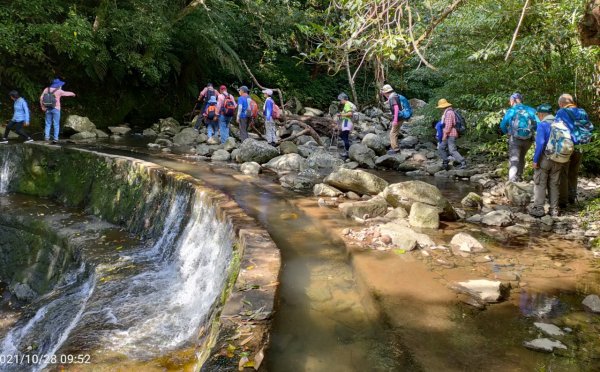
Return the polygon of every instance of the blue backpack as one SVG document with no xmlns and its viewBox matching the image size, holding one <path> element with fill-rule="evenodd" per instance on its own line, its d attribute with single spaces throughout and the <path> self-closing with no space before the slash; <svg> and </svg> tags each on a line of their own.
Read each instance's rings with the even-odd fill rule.
<svg viewBox="0 0 600 372">
<path fill-rule="evenodd" d="M 550 136 L 545 149 L 545 154 L 549 159 L 558 163 L 565 163 L 569 161 L 570 157 L 574 150 L 574 144 L 569 130 L 566 124 L 559 120 L 550 123 L 551 127 Z"/>
<path fill-rule="evenodd" d="M 400 95 L 396 93 L 394 93 L 394 99 L 399 107 L 399 118 L 397 119 L 403 119 L 408 120 L 412 115 L 412 109 L 409 102 L 405 97 Z M 390 109 L 392 113 L 392 115 L 394 111 L 392 102 L 390 100 Z"/>
<path fill-rule="evenodd" d="M 511 121 L 511 135 L 515 138 L 523 140 L 531 139 L 533 135 L 533 129 L 535 125 L 535 121 L 526 109 L 522 108 L 517 110 Z"/>
<path fill-rule="evenodd" d="M 581 144 L 588 144 L 591 140 L 592 136 L 592 132 L 594 128 L 593 124 L 588 120 L 587 114 L 582 114 L 581 110 L 577 109 L 578 119 L 575 115 L 572 110 L 566 110 L 566 113 L 574 122 L 572 135 L 576 143 Z"/>
</svg>

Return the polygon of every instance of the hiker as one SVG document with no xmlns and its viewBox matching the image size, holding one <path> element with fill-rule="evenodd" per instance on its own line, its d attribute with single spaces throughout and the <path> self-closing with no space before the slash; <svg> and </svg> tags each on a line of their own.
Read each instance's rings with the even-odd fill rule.
<svg viewBox="0 0 600 372">
<path fill-rule="evenodd" d="M 591 140 L 591 135 L 594 128 L 585 110 L 576 106 L 573 97 L 569 94 L 562 94 L 559 98 L 558 103 L 560 108 L 556 114 L 556 120 L 561 120 L 566 124 L 570 131 L 575 148 L 568 163 L 562 170 L 560 187 L 559 204 L 562 208 L 567 207 L 568 204 L 573 204 L 576 202 L 577 192 L 578 174 L 582 161 L 582 153 L 577 145 L 588 144 Z"/>
<path fill-rule="evenodd" d="M 203 118 L 210 101 L 211 97 L 217 97 L 217 93 L 214 88 L 212 83 L 208 83 L 204 89 L 200 93 L 197 100 L 196 107 L 199 103 L 200 105 L 204 104 L 201 111 L 201 115 L 199 115 L 195 125 L 193 129 L 199 130 L 201 123 L 202 118 Z"/>
<path fill-rule="evenodd" d="M 204 119 L 207 129 L 207 134 L 210 141 L 216 133 L 218 129 L 218 121 L 219 117 L 217 107 L 217 96 L 211 96 L 207 103 L 206 109 L 203 115 Z"/>
<path fill-rule="evenodd" d="M 400 151 L 398 143 L 398 138 L 401 125 L 412 116 L 412 109 L 408 100 L 403 96 L 396 93 L 390 85 L 386 84 L 382 88 L 380 92 L 385 96 L 388 102 L 393 118 L 391 123 L 390 136 L 391 149 L 388 152 L 388 154 L 394 154 Z"/>
<path fill-rule="evenodd" d="M 570 131 L 562 121 L 556 121 L 550 104 L 543 104 L 537 107 L 537 115 L 540 122 L 537 126 L 535 141 L 535 153 L 533 158 L 534 178 L 534 204 L 529 213 L 533 217 L 542 217 L 546 214 L 544 208 L 546 196 L 548 193 L 550 206 L 549 213 L 556 218 L 559 214 L 559 190 L 561 173 L 573 151 L 573 144 Z"/>
<path fill-rule="evenodd" d="M 221 144 L 225 143 L 229 137 L 229 124 L 232 118 L 235 116 L 237 105 L 233 96 L 227 92 L 227 87 L 223 84 L 219 89 L 220 93 L 218 97 L 217 104 L 217 112 L 219 113 L 219 117 L 218 121 L 219 125 L 220 139 Z"/>
<path fill-rule="evenodd" d="M 13 130 L 20 136 L 25 139 L 25 142 L 33 142 L 33 140 L 23 129 L 24 125 L 26 128 L 30 123 L 30 114 L 29 109 L 27 103 L 24 98 L 20 97 L 19 91 L 14 90 L 9 93 L 10 98 L 14 101 L 14 111 L 12 119 L 9 122 L 6 127 L 3 138 L 0 141 L 1 144 L 5 144 L 8 143 L 8 137 L 11 130 Z"/>
<path fill-rule="evenodd" d="M 508 100 L 511 106 L 504 116 L 500 124 L 500 128 L 503 134 L 508 134 L 509 138 L 509 182 L 515 182 L 522 181 L 522 177 L 525 164 L 525 157 L 532 144 L 532 140 L 536 126 L 540 123 L 534 108 L 522 104 L 523 98 L 520 93 L 513 93 Z"/>
<path fill-rule="evenodd" d="M 241 86 L 238 91 L 240 95 L 238 99 L 237 105 L 238 109 L 237 116 L 237 121 L 239 125 L 240 131 L 240 138 L 241 142 L 248 138 L 248 122 L 251 117 L 249 101 L 249 90 L 247 86 Z"/>
<path fill-rule="evenodd" d="M 350 145 L 350 140 L 349 136 L 353 128 L 353 124 L 352 119 L 354 113 L 357 109 L 353 103 L 349 101 L 349 96 L 345 93 L 340 93 L 337 98 L 343 106 L 342 111 L 340 115 L 340 137 L 344 143 L 344 147 L 345 151 L 342 153 L 342 157 L 347 158 Z"/>
<path fill-rule="evenodd" d="M 278 141 L 277 137 L 276 128 L 274 120 L 275 112 L 275 106 L 274 102 L 272 98 L 273 91 L 270 89 L 266 89 L 262 91 L 266 99 L 263 108 L 263 112 L 265 119 L 265 133 L 267 142 L 272 146 L 276 146 Z"/>
<path fill-rule="evenodd" d="M 457 161 L 461 163 L 459 169 L 466 169 L 467 165 L 466 161 L 457 150 L 456 140 L 459 136 L 458 125 L 459 119 L 457 114 L 453 108 L 451 103 L 442 98 L 438 101 L 437 108 L 443 111 L 441 122 L 443 123 L 442 134 L 442 138 L 438 145 L 439 154 L 442 159 L 442 166 L 444 170 L 449 170 L 449 154 Z"/>
<path fill-rule="evenodd" d="M 61 107 L 61 97 L 74 97 L 77 95 L 72 92 L 62 90 L 62 86 L 66 83 L 57 78 L 53 80 L 49 87 L 45 88 L 40 97 L 40 105 L 43 112 L 45 112 L 45 123 L 44 140 L 49 142 L 51 135 L 51 127 L 53 127 L 53 143 L 58 143 L 60 129 Z"/>
</svg>

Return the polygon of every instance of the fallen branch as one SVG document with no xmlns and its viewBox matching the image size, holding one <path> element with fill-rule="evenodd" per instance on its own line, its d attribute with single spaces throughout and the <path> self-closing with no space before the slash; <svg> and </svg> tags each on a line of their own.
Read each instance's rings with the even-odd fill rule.
<svg viewBox="0 0 600 372">
<path fill-rule="evenodd" d="M 252 73 L 251 71 L 244 60 L 241 60 L 242 64 L 250 76 L 254 83 L 255 84 L 262 90 L 270 89 L 278 93 L 280 102 L 281 113 L 283 121 L 286 121 L 286 114 L 284 109 L 284 105 L 283 94 L 282 90 L 278 88 L 266 88 L 260 84 Z"/>
<path fill-rule="evenodd" d="M 528 6 L 529 4 L 529 0 L 526 0 L 522 10 L 520 18 L 516 28 L 514 32 L 512 40 L 508 50 L 505 57 L 505 61 L 508 61 L 510 55 L 515 43 L 523 20 Z"/>
<path fill-rule="evenodd" d="M 318 145 L 323 146 L 325 146 L 324 145 L 320 137 L 316 131 L 309 125 L 298 120 L 292 120 L 288 121 L 287 125 L 297 125 L 303 128 L 304 130 L 297 134 L 286 139 L 285 140 L 291 140 L 291 139 L 299 137 L 301 135 L 307 134 L 311 136 L 317 143 Z M 280 142 L 283 141 L 283 140 L 280 140 Z M 304 134 L 299 134 L 302 133 Z"/>
</svg>

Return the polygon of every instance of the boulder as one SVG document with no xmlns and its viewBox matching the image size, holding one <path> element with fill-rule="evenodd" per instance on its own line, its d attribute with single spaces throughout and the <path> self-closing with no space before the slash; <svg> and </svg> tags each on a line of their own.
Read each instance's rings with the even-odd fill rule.
<svg viewBox="0 0 600 372">
<path fill-rule="evenodd" d="M 477 280 L 472 280 L 456 283 L 452 288 L 458 292 L 468 294 L 476 300 L 483 303 L 495 303 L 499 302 L 507 297 L 509 289 L 499 281 L 495 281 L 484 279 L 479 279 Z"/>
<path fill-rule="evenodd" d="M 105 132 L 101 130 L 97 129 L 94 131 L 96 134 L 97 138 L 109 138 L 109 135 Z"/>
<path fill-rule="evenodd" d="M 326 184 L 320 183 L 321 184 L 316 184 L 313 188 L 313 193 L 315 196 L 319 196 L 336 197 L 341 195 L 344 193 L 339 190 L 333 187 Z"/>
<path fill-rule="evenodd" d="M 278 156 L 272 159 L 263 166 L 277 172 L 288 171 L 293 171 L 298 172 L 302 170 L 306 169 L 307 165 L 306 166 L 307 161 L 299 155 L 295 153 Z"/>
<path fill-rule="evenodd" d="M 321 181 L 322 177 L 319 173 L 312 169 L 307 169 L 302 171 L 297 174 L 292 173 L 284 175 L 279 180 L 282 186 L 288 188 L 299 191 L 313 188 L 315 185 Z"/>
<path fill-rule="evenodd" d="M 240 169 L 243 174 L 248 175 L 258 175 L 261 171 L 261 165 L 255 162 L 247 162 L 242 164 L 241 163 Z"/>
<path fill-rule="evenodd" d="M 156 131 L 150 128 L 146 129 L 142 133 L 144 137 L 155 137 L 157 135 Z"/>
<path fill-rule="evenodd" d="M 362 144 L 374 151 L 377 155 L 381 156 L 386 154 L 387 147 L 384 142 L 381 136 L 373 133 L 368 133 L 362 140 Z"/>
<path fill-rule="evenodd" d="M 410 105 L 413 110 L 419 109 L 424 107 L 428 104 L 424 101 L 416 98 L 413 98 L 409 100 Z"/>
<path fill-rule="evenodd" d="M 493 211 L 484 215 L 481 221 L 484 225 L 504 227 L 513 224 L 512 216 L 510 211 L 504 210 L 497 211 Z"/>
<path fill-rule="evenodd" d="M 304 110 L 303 115 L 306 116 L 323 116 L 324 114 L 325 113 L 321 110 L 315 108 L 305 107 Z"/>
<path fill-rule="evenodd" d="M 324 183 L 337 188 L 343 191 L 353 191 L 362 194 L 376 195 L 385 189 L 388 184 L 388 182 L 377 176 L 362 170 L 353 170 L 342 168 L 338 169 L 325 178 Z"/>
<path fill-rule="evenodd" d="M 167 132 L 172 134 L 173 135 L 177 134 L 180 130 L 180 126 L 179 122 L 175 119 L 171 117 L 164 119 L 159 119 L 158 126 L 157 126 L 159 134 L 160 133 Z"/>
<path fill-rule="evenodd" d="M 237 148 L 238 146 L 237 142 L 236 142 L 235 138 L 231 137 L 228 137 L 228 138 L 223 145 L 223 149 L 230 152 Z"/>
<path fill-rule="evenodd" d="M 418 233 L 409 227 L 400 224 L 395 222 L 390 222 L 379 227 L 380 235 L 387 235 L 391 237 L 393 244 L 401 249 L 408 251 L 415 249 L 418 246 L 422 248 L 427 248 L 436 246 L 435 242 L 426 234 Z"/>
<path fill-rule="evenodd" d="M 522 207 L 527 206 L 530 202 L 533 196 L 533 189 L 531 185 L 524 183 L 507 182 L 504 189 L 505 195 L 513 206 L 517 206 Z"/>
<path fill-rule="evenodd" d="M 219 149 L 214 152 L 211 157 L 211 160 L 216 161 L 229 161 L 231 157 L 229 152 L 223 149 Z"/>
<path fill-rule="evenodd" d="M 344 162 L 340 157 L 334 156 L 326 151 L 322 149 L 318 149 L 312 153 L 308 156 L 307 161 L 307 166 L 312 169 L 319 171 L 323 171 L 328 172 L 336 168 L 341 166 Z M 300 156 L 304 156 L 303 155 L 300 149 L 304 146 L 298 146 Z"/>
<path fill-rule="evenodd" d="M 131 130 L 131 128 L 124 126 L 110 126 L 112 127 L 108 127 L 109 131 L 113 134 L 118 135 L 124 135 L 128 134 Z"/>
<path fill-rule="evenodd" d="M 359 195 L 354 192 L 350 191 L 345 194 L 348 199 L 351 200 L 361 200 L 361 199 L 360 195 Z"/>
<path fill-rule="evenodd" d="M 350 146 L 349 153 L 349 158 L 357 162 L 361 165 L 370 168 L 375 168 L 375 163 L 376 155 L 374 151 L 366 146 L 362 144 L 355 143 Z"/>
<path fill-rule="evenodd" d="M 416 146 L 416 145 L 419 141 L 417 137 L 415 136 L 407 136 L 399 141 L 399 146 L 402 148 L 412 148 Z"/>
<path fill-rule="evenodd" d="M 88 132 L 92 133 L 95 131 L 96 127 L 92 121 L 89 118 L 76 115 L 69 115 L 66 120 L 63 126 L 65 128 L 71 129 L 73 131 L 79 133 L 84 132 Z"/>
<path fill-rule="evenodd" d="M 161 149 L 162 146 L 159 144 L 153 143 L 149 143 L 148 142 L 147 147 L 152 150 L 157 150 Z"/>
<path fill-rule="evenodd" d="M 12 283 L 9 287 L 10 292 L 16 296 L 18 300 L 23 301 L 31 301 L 38 297 L 38 295 L 28 284 L 22 283 Z"/>
<path fill-rule="evenodd" d="M 205 144 L 201 144 L 196 147 L 196 153 L 199 155 L 203 156 L 207 156 L 209 155 L 211 151 L 209 146 Z"/>
<path fill-rule="evenodd" d="M 311 156 L 316 150 L 317 152 L 317 148 L 310 146 L 303 145 L 297 146 L 292 142 L 288 141 L 285 142 L 292 143 L 297 149 L 297 153 L 301 155 L 302 157 L 307 158 Z"/>
<path fill-rule="evenodd" d="M 478 253 L 487 252 L 487 250 L 477 239 L 466 233 L 462 232 L 455 235 L 451 240 L 450 244 L 459 247 L 460 250 L 464 252 L 474 253 Z"/>
<path fill-rule="evenodd" d="M 524 342 L 523 345 L 527 348 L 536 351 L 546 352 L 550 353 L 554 351 L 554 348 L 567 350 L 567 347 L 559 341 L 552 340 L 547 338 L 539 338 L 534 340 Z"/>
<path fill-rule="evenodd" d="M 236 160 L 241 163 L 250 162 L 254 161 L 260 164 L 266 163 L 273 158 L 277 157 L 279 154 L 278 150 L 274 147 L 263 141 L 259 141 L 251 138 L 248 138 L 243 142 L 239 148 L 239 152 Z"/>
<path fill-rule="evenodd" d="M 594 313 L 600 313 L 600 297 L 597 295 L 589 295 L 582 301 L 582 305 L 588 310 Z"/>
<path fill-rule="evenodd" d="M 299 151 L 298 146 L 292 142 L 290 141 L 284 141 L 279 145 L 279 149 L 281 153 L 281 154 L 285 154 L 298 153 Z M 308 154 L 306 157 L 311 154 Z"/>
<path fill-rule="evenodd" d="M 410 210 L 409 220 L 409 224 L 413 227 L 421 228 L 438 229 L 439 227 L 439 212 L 437 207 L 422 203 L 416 201 L 412 206 Z"/>
<path fill-rule="evenodd" d="M 70 139 L 77 140 L 86 140 L 93 139 L 97 138 L 97 133 L 96 135 L 95 131 L 91 132 L 84 131 L 86 132 L 80 132 L 75 134 L 70 137 Z"/>
<path fill-rule="evenodd" d="M 458 219 L 456 212 L 447 199 L 443 197 L 439 189 L 434 186 L 422 181 L 408 181 L 389 185 L 383 192 L 383 195 L 390 205 L 396 207 L 401 206 L 409 210 L 414 202 L 419 202 L 437 207 L 440 215 L 440 220 L 453 221 Z"/>
<path fill-rule="evenodd" d="M 204 133 L 200 133 L 197 138 L 197 140 L 196 140 L 198 144 L 207 143 L 208 139 L 208 136 Z M 228 137 L 231 138 L 235 143 L 235 139 L 232 137 Z"/>
<path fill-rule="evenodd" d="M 408 213 L 405 209 L 401 207 L 396 207 L 398 208 L 395 208 L 391 211 L 387 213 L 384 217 L 390 219 L 403 219 L 407 217 L 408 217 Z"/>
<path fill-rule="evenodd" d="M 176 145 L 191 145 L 197 142 L 199 135 L 198 131 L 197 131 L 192 128 L 185 128 L 182 130 L 173 137 L 173 143 Z"/>
<path fill-rule="evenodd" d="M 514 237 L 528 235 L 529 231 L 526 227 L 519 225 L 514 225 L 512 226 L 508 226 L 505 230 L 505 231 L 510 237 Z"/>
<path fill-rule="evenodd" d="M 167 139 L 161 138 L 159 138 L 154 142 L 164 147 L 169 147 L 173 146 L 173 142 Z"/>
<path fill-rule="evenodd" d="M 390 154 L 386 154 L 375 159 L 375 166 L 383 167 L 391 169 L 398 170 L 402 164 L 406 160 L 406 156 L 401 154 L 396 154 L 392 155 Z"/>
<path fill-rule="evenodd" d="M 461 205 L 466 208 L 476 209 L 480 209 L 483 205 L 483 200 L 481 196 L 473 192 L 471 192 L 461 200 Z"/>
<path fill-rule="evenodd" d="M 387 213 L 387 202 L 381 197 L 375 197 L 367 201 L 361 201 L 341 203 L 338 207 L 344 216 L 349 217 L 353 217 L 364 218 L 366 214 L 371 218 L 375 217 L 382 216 Z"/>
</svg>

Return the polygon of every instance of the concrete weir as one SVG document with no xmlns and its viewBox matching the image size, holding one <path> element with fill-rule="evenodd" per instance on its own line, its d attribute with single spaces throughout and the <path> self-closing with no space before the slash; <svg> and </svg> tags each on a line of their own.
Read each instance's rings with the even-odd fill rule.
<svg viewBox="0 0 600 372">
<path fill-rule="evenodd" d="M 187 359 L 180 367 L 207 370 L 222 368 L 237 369 L 240 364 L 259 366 L 268 342 L 281 262 L 279 251 L 266 231 L 225 194 L 206 185 L 202 180 L 141 160 L 86 150 L 39 144 L 0 147 L 3 192 L 40 198 L 50 198 L 52 203 L 78 209 L 113 226 L 118 226 L 141 243 L 139 247 L 125 253 L 110 251 L 111 256 L 95 254 L 91 249 L 81 249 L 71 234 L 50 234 L 50 243 L 37 246 L 39 256 L 61 259 L 24 260 L 22 270 L 0 270 L 0 282 L 26 285 L 38 295 L 33 301 L 39 308 L 36 313 L 22 319 L 5 335 L 0 348 L 25 355 L 37 352 L 24 348 L 27 330 L 46 327 L 40 324 L 61 292 L 58 284 L 70 266 L 79 266 L 79 272 L 87 272 L 76 292 L 84 298 L 71 326 L 61 328 L 61 337 L 39 345 L 47 352 L 71 351 L 79 339 L 85 339 L 86 316 L 107 307 L 114 307 L 112 324 L 118 324 L 137 309 L 130 304 L 136 296 L 147 302 L 149 298 L 163 314 L 156 318 L 142 319 L 142 326 L 128 324 L 126 338 L 122 333 L 110 340 L 112 347 L 110 356 L 91 361 L 89 369 L 127 366 L 149 370 L 174 367 L 174 360 Z M 10 216 L 16 212 L 0 209 L 0 228 L 18 232 L 3 245 L 5 252 L 18 241 L 18 236 L 26 236 L 32 241 L 38 241 L 53 230 L 50 218 Z M 194 312 L 199 307 L 206 308 L 204 313 L 193 316 L 189 322 L 176 324 L 176 341 L 163 349 L 162 341 L 169 344 L 168 336 L 156 330 L 169 323 L 168 314 L 190 305 Z M 148 325 L 143 323 L 160 323 L 161 327 L 152 327 L 159 343 L 142 351 L 129 347 L 136 339 L 136 328 L 142 340 L 148 338 Z M 155 288 L 144 283 L 155 281 L 155 286 L 166 293 L 176 292 L 183 305 L 161 307 L 160 300 L 176 302 L 167 295 L 152 297 Z M 127 274 L 109 275 L 111 261 L 130 260 Z M 126 301 L 112 301 L 106 293 L 120 293 L 129 289 Z M 36 371 L 47 367 L 41 362 L 31 364 Z M 90 323 L 102 333 L 102 321 Z M 37 266 L 56 262 L 56 268 L 42 268 Z M 192 301 L 189 297 L 202 298 L 202 304 Z M 39 283 L 41 277 L 48 277 L 48 282 Z M 105 345 L 98 343 L 92 347 L 102 349 Z M 230 337 L 237 333 L 244 337 Z"/>
</svg>

